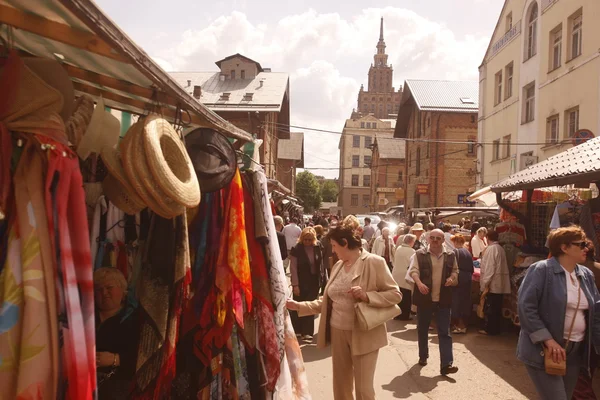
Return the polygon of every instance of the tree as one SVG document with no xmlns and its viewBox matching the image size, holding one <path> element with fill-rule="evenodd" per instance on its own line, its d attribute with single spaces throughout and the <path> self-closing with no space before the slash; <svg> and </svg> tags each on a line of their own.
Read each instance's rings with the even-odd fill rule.
<svg viewBox="0 0 600 400">
<path fill-rule="evenodd" d="M 297 174 L 296 181 L 296 194 L 303 202 L 305 211 L 309 213 L 319 209 L 321 204 L 321 196 L 319 183 L 314 175 L 308 171 L 304 171 Z"/>
<path fill-rule="evenodd" d="M 338 186 L 334 181 L 330 180 L 325 180 L 321 187 L 321 193 L 322 201 L 327 202 L 337 202 L 338 192 Z"/>
</svg>

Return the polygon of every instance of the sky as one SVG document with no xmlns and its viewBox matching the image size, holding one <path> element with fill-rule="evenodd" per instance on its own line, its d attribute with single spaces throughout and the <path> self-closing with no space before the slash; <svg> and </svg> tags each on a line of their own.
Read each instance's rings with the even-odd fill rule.
<svg viewBox="0 0 600 400">
<path fill-rule="evenodd" d="M 200 0 L 128 0 L 125 8 L 122 0 L 95 0 L 105 13 L 112 19 L 166 71 L 217 71 L 216 61 L 238 52 L 277 72 L 288 72 L 290 77 L 291 125 L 341 132 L 345 121 L 357 105 L 357 96 L 361 84 L 367 85 L 367 74 L 375 53 L 378 39 L 380 18 L 384 17 L 384 32 L 389 62 L 394 67 L 394 85 L 396 89 L 407 79 L 478 80 L 478 69 L 488 45 L 503 4 L 503 0 L 376 0 L 366 7 L 364 0 L 228 0 L 208 2 Z M 338 176 L 339 154 L 339 135 L 305 130 L 305 167 L 315 174 L 333 178 Z"/>
</svg>

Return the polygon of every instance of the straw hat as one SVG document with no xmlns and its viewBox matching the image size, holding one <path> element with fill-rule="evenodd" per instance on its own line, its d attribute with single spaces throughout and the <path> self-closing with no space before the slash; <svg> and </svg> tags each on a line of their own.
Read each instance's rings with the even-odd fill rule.
<svg viewBox="0 0 600 400">
<path fill-rule="evenodd" d="M 200 202 L 200 188 L 196 174 L 193 168 L 191 160 L 181 139 L 169 122 L 155 115 L 152 115 L 145 119 L 144 131 L 142 137 L 148 166 L 160 188 L 172 199 L 177 203 L 186 207 L 196 207 Z"/>
<path fill-rule="evenodd" d="M 129 128 L 120 144 L 124 171 L 136 193 L 142 198 L 149 208 L 159 215 L 170 219 L 182 210 L 179 208 L 173 207 L 169 207 L 162 192 L 157 194 L 158 200 L 156 200 L 152 189 L 147 189 L 142 180 L 152 179 L 149 175 L 146 165 L 146 156 L 144 151 L 140 151 L 141 145 L 139 142 L 139 134 L 143 129 L 144 124 L 143 120 L 139 120 Z M 138 173 L 138 169 L 142 172 Z"/>
<path fill-rule="evenodd" d="M 153 211 L 164 218 L 171 218 L 185 213 L 185 207 L 179 204 L 169 197 L 169 194 L 162 190 L 157 181 L 150 171 L 147 159 L 147 155 L 144 149 L 143 136 L 147 118 L 141 119 L 128 130 L 122 143 L 123 164 L 132 184 L 136 191 L 144 200 Z"/>
<path fill-rule="evenodd" d="M 108 171 L 108 173 L 102 184 L 105 195 L 120 209 L 128 214 L 134 215 L 144 209 L 146 205 L 141 197 L 133 189 L 126 176 L 121 163 L 119 151 L 113 147 L 104 147 L 101 152 L 101 156 Z"/>
<path fill-rule="evenodd" d="M 424 229 L 422 223 L 416 223 L 412 226 L 411 231 L 411 232 L 418 231 L 424 231 Z"/>
<path fill-rule="evenodd" d="M 102 97 L 100 97 L 97 103 L 86 131 L 77 148 L 77 153 L 82 160 L 86 160 L 92 152 L 99 153 L 106 147 L 113 148 L 117 145 L 120 134 L 120 123 L 118 119 L 109 112 L 105 111 L 105 105 Z"/>
</svg>

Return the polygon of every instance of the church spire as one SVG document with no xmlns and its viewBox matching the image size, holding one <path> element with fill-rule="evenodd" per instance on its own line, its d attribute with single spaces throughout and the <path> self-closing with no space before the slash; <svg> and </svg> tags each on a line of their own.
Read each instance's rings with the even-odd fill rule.
<svg viewBox="0 0 600 400">
<path fill-rule="evenodd" d="M 383 17 L 381 17 L 380 26 L 380 35 L 379 40 L 376 47 L 377 51 L 374 58 L 375 62 L 375 66 L 387 66 L 387 62 L 388 58 L 386 52 L 385 53 L 386 45 L 384 39 L 384 32 Z"/>
<path fill-rule="evenodd" d="M 380 28 L 380 36 L 379 41 L 382 42 L 384 41 L 384 36 L 383 21 L 383 17 L 381 17 Z"/>
</svg>

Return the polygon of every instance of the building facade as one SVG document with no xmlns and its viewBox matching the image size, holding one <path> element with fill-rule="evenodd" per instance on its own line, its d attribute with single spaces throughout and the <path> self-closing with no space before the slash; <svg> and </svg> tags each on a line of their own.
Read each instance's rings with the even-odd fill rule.
<svg viewBox="0 0 600 400">
<path fill-rule="evenodd" d="M 298 132 L 290 132 L 290 139 L 280 139 L 278 143 L 278 157 L 277 180 L 294 194 L 296 193 L 296 178 L 297 168 L 304 168 L 304 133 Z"/>
<path fill-rule="evenodd" d="M 236 54 L 216 62 L 219 72 L 176 72 L 170 73 L 180 85 L 200 102 L 226 120 L 263 141 L 260 150 L 260 163 L 264 166 L 267 177 L 276 180 L 278 173 L 278 140 L 290 138 L 289 125 L 290 121 L 289 78 L 288 73 L 278 73 L 262 67 L 259 63 L 240 54 Z"/>
<path fill-rule="evenodd" d="M 406 139 L 406 175 L 405 206 L 407 210 L 415 208 L 460 206 L 465 204 L 466 198 L 475 188 L 477 167 L 476 148 L 477 133 L 478 91 L 478 82 L 429 81 L 423 80 L 407 80 L 404 85 L 404 91 L 394 137 Z"/>
<path fill-rule="evenodd" d="M 479 71 L 480 98 L 480 110 L 478 122 L 478 141 L 483 144 L 478 150 L 478 187 L 485 187 L 529 166 L 565 150 L 572 146 L 572 140 L 579 130 L 586 129 L 597 135 L 600 131 L 600 27 L 593 22 L 600 11 L 600 3 L 594 0 L 511 0 L 505 2 L 490 43 Z"/>
<path fill-rule="evenodd" d="M 383 211 L 392 206 L 404 204 L 405 174 L 405 157 L 406 151 L 405 144 L 405 140 L 383 137 L 376 137 L 373 145 L 372 172 L 372 178 L 371 195 L 373 206 L 371 211 Z"/>
<path fill-rule="evenodd" d="M 339 144 L 340 156 L 339 189 L 338 204 L 342 209 L 343 215 L 356 214 L 364 214 L 372 211 L 374 200 L 371 195 L 371 182 L 372 146 L 376 137 L 389 138 L 393 136 L 395 120 L 381 120 L 371 115 L 367 115 L 356 119 L 348 119 L 345 124 Z"/>
</svg>

